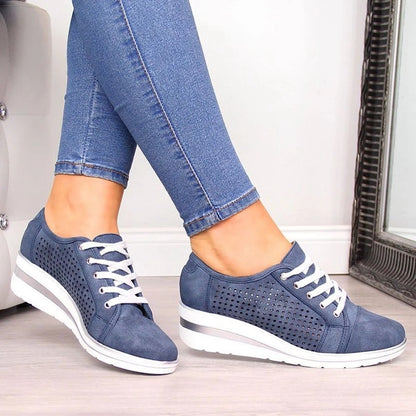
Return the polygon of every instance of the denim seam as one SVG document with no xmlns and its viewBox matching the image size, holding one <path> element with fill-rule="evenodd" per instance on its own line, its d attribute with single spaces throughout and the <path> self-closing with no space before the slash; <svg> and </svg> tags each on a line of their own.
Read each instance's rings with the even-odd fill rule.
<svg viewBox="0 0 416 416">
<path fill-rule="evenodd" d="M 126 174 L 118 170 L 101 166 L 90 164 L 83 162 L 62 161 L 56 161 L 55 166 L 62 164 L 67 165 L 79 166 L 101 170 L 113 173 L 118 174 L 127 179 L 129 179 L 129 175 Z"/>
<path fill-rule="evenodd" d="M 89 148 L 90 140 L 90 139 L 92 135 L 92 122 L 94 111 L 98 86 L 98 81 L 94 76 L 93 82 L 93 86 L 90 100 L 89 111 L 87 126 L 86 137 L 85 136 L 84 147 L 82 157 L 82 163 L 85 163 L 87 156 L 86 156 Z"/>
<path fill-rule="evenodd" d="M 150 85 L 154 95 L 159 105 L 166 122 L 176 143 L 186 162 L 190 170 L 198 184 L 204 195 L 208 203 L 211 207 L 216 216 L 217 215 L 214 207 L 209 197 L 188 157 L 187 156 L 185 151 L 174 128 L 172 123 L 169 118 L 161 100 L 151 77 L 148 71 L 130 25 L 124 5 L 122 0 L 118 0 L 119 5 L 127 28 L 143 70 Z"/>
<path fill-rule="evenodd" d="M 188 226 L 200 221 L 208 217 L 214 213 L 215 213 L 216 217 L 221 218 L 217 211 L 220 211 L 233 205 L 237 203 L 248 196 L 252 193 L 256 191 L 256 187 L 254 187 L 239 197 L 231 201 L 226 204 L 219 207 L 212 207 L 212 211 L 209 213 L 204 215 L 185 223 L 185 226 Z"/>
</svg>

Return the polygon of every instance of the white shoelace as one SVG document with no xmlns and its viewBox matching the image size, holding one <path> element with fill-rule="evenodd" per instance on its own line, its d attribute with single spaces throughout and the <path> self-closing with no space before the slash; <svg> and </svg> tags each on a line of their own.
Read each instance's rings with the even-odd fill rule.
<svg viewBox="0 0 416 416">
<path fill-rule="evenodd" d="M 146 299 L 142 296 L 138 296 L 142 291 L 137 281 L 137 277 L 136 273 L 132 273 L 129 266 L 133 263 L 127 251 L 126 243 L 122 241 L 115 243 L 104 243 L 91 241 L 82 243 L 79 245 L 80 250 L 86 250 L 92 248 L 102 248 L 99 255 L 103 256 L 108 253 L 118 252 L 127 258 L 121 261 L 113 261 L 102 259 L 97 259 L 92 257 L 88 258 L 88 264 L 99 264 L 107 266 L 107 271 L 99 271 L 94 274 L 94 279 L 112 279 L 114 282 L 114 286 L 105 286 L 100 288 L 100 293 L 113 293 L 118 295 L 105 303 L 105 308 L 110 308 L 115 305 L 120 304 L 141 304 L 148 303 Z M 129 286 L 128 290 L 119 286 L 123 284 Z M 126 274 L 119 274 L 114 272 L 122 270 Z"/>
<path fill-rule="evenodd" d="M 315 271 L 310 275 L 306 276 L 302 279 L 294 282 L 294 286 L 297 290 L 303 288 L 312 283 L 319 285 L 307 294 L 308 300 L 324 293 L 330 296 L 320 303 L 320 307 L 324 309 L 332 303 L 335 302 L 337 307 L 333 314 L 335 317 L 339 317 L 344 308 L 347 295 L 345 291 L 337 285 L 339 284 L 328 277 L 327 273 L 322 272 L 315 264 Z M 303 263 L 291 271 L 281 274 L 281 279 L 286 280 L 295 275 L 302 273 L 306 274 L 311 266 L 315 263 L 311 260 L 307 255 Z M 322 278 L 326 279 L 321 284 L 320 281 Z"/>
</svg>

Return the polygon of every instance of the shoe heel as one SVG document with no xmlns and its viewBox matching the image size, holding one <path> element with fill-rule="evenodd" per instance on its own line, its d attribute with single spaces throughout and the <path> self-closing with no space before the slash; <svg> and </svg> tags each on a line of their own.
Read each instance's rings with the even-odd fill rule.
<svg viewBox="0 0 416 416">
<path fill-rule="evenodd" d="M 189 347 L 193 349 L 207 352 L 263 359 L 273 359 L 279 361 L 283 358 L 278 353 L 262 345 L 251 339 L 212 326 L 208 326 L 206 321 L 200 319 L 200 311 L 193 310 L 181 304 L 180 305 L 180 317 L 179 334 L 182 341 Z"/>
<path fill-rule="evenodd" d="M 201 333 L 185 328 L 181 323 L 179 327 L 179 334 L 182 341 L 189 347 L 193 349 L 203 351 L 215 353 L 231 354 L 235 349 L 230 345 L 227 346 L 225 341 L 227 340 L 217 337 Z"/>
<path fill-rule="evenodd" d="M 180 325 L 179 334 L 182 341 L 189 347 L 196 350 L 222 354 L 263 359 L 269 359 L 270 351 L 252 345 L 248 345 L 241 342 L 231 340 L 201 333 L 190 330 Z"/>
<path fill-rule="evenodd" d="M 66 325 L 69 329 L 73 330 L 75 324 L 65 311 L 56 304 L 60 301 L 55 302 L 51 300 L 54 296 L 43 286 L 35 279 L 25 272 L 17 265 L 12 276 L 11 283 L 11 289 L 16 296 L 40 310 L 55 318 Z M 51 295 L 50 298 L 46 294 Z M 33 285 L 28 283 L 28 282 L 33 283 Z M 21 256 L 20 261 L 23 260 Z"/>
</svg>

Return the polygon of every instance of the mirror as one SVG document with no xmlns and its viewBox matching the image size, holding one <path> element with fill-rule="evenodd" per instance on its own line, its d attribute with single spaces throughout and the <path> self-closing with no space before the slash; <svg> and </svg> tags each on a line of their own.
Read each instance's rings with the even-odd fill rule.
<svg viewBox="0 0 416 416">
<path fill-rule="evenodd" d="M 416 194 L 415 190 L 416 182 L 416 141 L 415 137 L 416 127 L 416 80 L 414 76 L 416 72 L 416 2 L 401 0 L 397 6 L 396 19 L 394 33 L 394 41 L 392 49 L 392 58 L 393 66 L 391 72 L 392 97 L 390 101 L 388 139 L 386 143 L 389 149 L 388 172 L 388 179 L 385 185 L 386 205 L 383 230 L 393 235 L 408 239 L 416 242 Z"/>
<path fill-rule="evenodd" d="M 411 304 L 416 307 L 416 164 L 414 160 L 416 155 L 416 83 L 413 76 L 416 69 L 416 2 L 409 0 L 369 0 L 367 10 L 358 141 L 350 259 L 350 274 L 355 277 Z"/>
</svg>

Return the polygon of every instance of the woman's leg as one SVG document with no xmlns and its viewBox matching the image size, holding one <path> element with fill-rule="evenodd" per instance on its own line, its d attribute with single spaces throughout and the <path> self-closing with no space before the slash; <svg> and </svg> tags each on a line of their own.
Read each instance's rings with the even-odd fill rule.
<svg viewBox="0 0 416 416">
<path fill-rule="evenodd" d="M 50 196 L 45 207 L 45 215 L 51 230 L 61 237 L 84 236 L 92 239 L 98 234 L 112 232 L 118 233 L 117 217 L 124 189 L 127 184 L 129 172 L 136 147 L 136 143 L 108 100 L 102 89 L 86 56 L 76 25 L 71 24 L 68 39 L 67 62 L 67 88 L 63 124 L 58 158 L 55 171 L 56 175 Z"/>
<path fill-rule="evenodd" d="M 195 234 L 238 212 L 258 200 L 258 196 L 240 163 L 228 136 L 210 81 L 189 4 L 187 0 L 105 0 L 99 1 L 74 0 L 74 23 L 78 29 L 90 63 L 101 86 L 118 114 L 132 135 L 166 188 L 183 220 L 189 236 Z"/>
<path fill-rule="evenodd" d="M 18 296 L 66 324 L 75 334 L 83 347 L 96 358 L 119 367 L 138 372 L 161 374 L 173 372 L 176 366 L 177 350 L 173 342 L 154 322 L 150 308 L 142 293 L 125 244 L 118 234 L 117 216 L 124 188 L 126 184 L 136 144 L 104 93 L 86 57 L 75 26 L 71 25 L 68 43 L 68 83 L 62 134 L 54 184 L 46 207 L 29 224 L 24 234 L 11 287 Z"/>
<path fill-rule="evenodd" d="M 343 290 L 314 264 L 297 244 L 290 245 L 280 232 L 260 202 L 230 143 L 210 82 L 188 1 L 182 0 L 103 0 L 96 2 L 73 0 L 75 17 L 89 58 L 103 89 L 165 186 L 182 217 L 194 250 L 181 275 L 181 333 L 184 340 L 194 348 L 247 355 L 313 366 L 354 366 L 369 365 L 388 360 L 400 354 L 405 346 L 404 331 L 400 324 L 367 312 L 351 303 Z M 236 275 L 251 276 L 237 279 Z"/>
<path fill-rule="evenodd" d="M 188 1 L 142 0 L 108 0 L 97 2 L 74 0 L 74 25 L 78 26 L 88 57 L 99 81 L 114 107 L 155 170 L 178 209 L 191 240 L 193 250 L 207 263 L 220 271 L 235 275 L 248 275 L 279 262 L 290 248 L 290 244 L 282 235 L 260 202 L 246 209 L 258 200 L 258 194 L 249 180 L 230 142 L 211 84 Z M 242 255 L 246 262 L 240 261 Z"/>
</svg>

